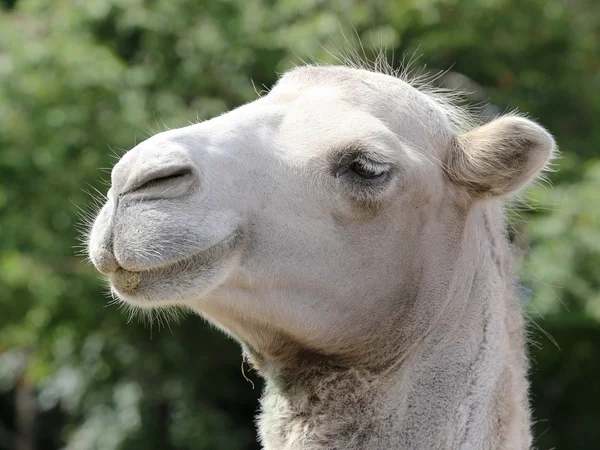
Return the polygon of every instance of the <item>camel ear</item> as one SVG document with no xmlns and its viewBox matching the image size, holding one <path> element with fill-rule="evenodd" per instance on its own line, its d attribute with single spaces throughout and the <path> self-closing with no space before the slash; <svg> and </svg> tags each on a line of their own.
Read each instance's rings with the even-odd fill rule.
<svg viewBox="0 0 600 450">
<path fill-rule="evenodd" d="M 465 133 L 455 137 L 447 164 L 448 174 L 452 181 L 466 188 L 473 196 L 480 197 L 505 196 L 517 192 L 538 176 L 551 159 L 555 148 L 555 140 L 544 128 L 532 121 L 518 116 L 505 116 Z"/>
</svg>

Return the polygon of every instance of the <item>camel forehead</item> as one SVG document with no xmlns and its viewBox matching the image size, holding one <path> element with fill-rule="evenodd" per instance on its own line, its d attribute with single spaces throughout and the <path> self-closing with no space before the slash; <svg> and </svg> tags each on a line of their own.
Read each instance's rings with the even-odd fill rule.
<svg viewBox="0 0 600 450">
<path fill-rule="evenodd" d="M 429 105 L 433 100 L 405 81 L 393 76 L 364 69 L 360 69 L 341 66 L 302 66 L 285 73 L 275 86 L 269 95 L 273 100 L 283 102 L 294 100 L 311 90 L 318 90 L 336 92 L 339 96 L 356 103 L 368 105 L 387 100 L 389 102 L 389 95 L 393 94 L 396 99 L 401 98 L 409 99 L 417 103 L 410 106 L 417 109 L 422 101 L 423 106 Z"/>
<path fill-rule="evenodd" d="M 354 68 L 342 66 L 303 66 L 291 70 L 285 73 L 279 81 L 276 86 L 287 85 L 293 84 L 299 89 L 317 86 L 337 86 L 341 88 L 352 88 L 361 83 L 365 85 L 381 84 L 384 85 L 393 85 L 407 89 L 414 89 L 411 85 L 400 79 L 383 73 L 375 72 L 365 69 Z"/>
<path fill-rule="evenodd" d="M 301 104 L 304 111 L 313 116 L 313 122 L 327 122 L 331 125 L 340 124 L 340 133 L 368 133 L 368 125 L 377 122 L 384 125 L 404 142 L 422 150 L 446 146 L 449 137 L 457 131 L 452 119 L 456 110 L 443 101 L 439 101 L 428 93 L 421 91 L 407 82 L 394 76 L 362 69 L 339 66 L 304 66 L 286 72 L 267 96 L 275 103 L 286 105 Z"/>
</svg>

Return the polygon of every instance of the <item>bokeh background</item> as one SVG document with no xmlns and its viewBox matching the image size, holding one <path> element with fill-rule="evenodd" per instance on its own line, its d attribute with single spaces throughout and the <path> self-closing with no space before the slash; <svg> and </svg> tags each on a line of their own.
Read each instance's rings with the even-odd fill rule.
<svg viewBox="0 0 600 450">
<path fill-rule="evenodd" d="M 450 69 L 437 83 L 469 90 L 467 98 L 487 116 L 518 107 L 554 132 L 563 154 L 550 178 L 554 187 L 542 183 L 530 190 L 528 206 L 520 205 L 511 216 L 515 244 L 528 251 L 521 264 L 523 297 L 529 311 L 532 393 L 537 449 L 600 449 L 600 17 L 600 1 L 591 0 L 0 0 L 0 450 L 101 449 L 155 450 L 184 449 L 257 449 L 253 420 L 261 385 L 257 374 L 247 373 L 257 386 L 253 389 L 242 374 L 239 346 L 193 316 L 168 324 L 158 316 L 152 323 L 131 320 L 114 306 L 107 307 L 106 287 L 93 268 L 76 255 L 78 211 L 93 209 L 93 200 L 86 191 L 106 193 L 102 168 L 111 168 L 117 156 L 154 132 L 209 118 L 257 97 L 256 90 L 271 87 L 280 73 L 305 59 L 333 62 L 341 49 L 354 47 L 371 60 L 381 49 L 389 62 L 397 67 L 406 54 L 429 72 Z"/>
</svg>

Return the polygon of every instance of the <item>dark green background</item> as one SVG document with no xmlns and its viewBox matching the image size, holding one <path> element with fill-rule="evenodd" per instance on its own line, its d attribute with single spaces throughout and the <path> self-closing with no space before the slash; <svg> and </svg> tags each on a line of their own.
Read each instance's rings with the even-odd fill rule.
<svg viewBox="0 0 600 450">
<path fill-rule="evenodd" d="M 597 450 L 600 445 L 600 126 L 600 2 L 593 0 L 409 0 L 403 1 L 313 0 L 0 0 L 0 450 L 15 448 L 20 435 L 31 449 L 56 449 L 68 444 L 70 449 L 256 449 L 253 419 L 261 384 L 254 373 L 255 390 L 243 377 L 238 346 L 193 316 L 167 326 L 155 319 L 152 327 L 107 306 L 106 289 L 100 277 L 74 253 L 78 209 L 93 210 L 93 200 L 84 190 L 107 192 L 99 168 L 110 168 L 118 155 L 155 132 L 213 116 L 256 97 L 255 89 L 272 86 L 278 74 L 303 60 L 335 61 L 331 54 L 352 46 L 372 59 L 380 49 L 395 67 L 405 54 L 430 71 L 451 69 L 441 81 L 451 88 L 458 79 L 472 103 L 488 104 L 486 114 L 516 109 L 527 112 L 555 134 L 563 155 L 548 183 L 540 183 L 531 189 L 528 204 L 515 204 L 511 219 L 514 241 L 528 252 L 521 264 L 522 286 L 531 320 L 532 390 L 537 448 Z"/>
</svg>

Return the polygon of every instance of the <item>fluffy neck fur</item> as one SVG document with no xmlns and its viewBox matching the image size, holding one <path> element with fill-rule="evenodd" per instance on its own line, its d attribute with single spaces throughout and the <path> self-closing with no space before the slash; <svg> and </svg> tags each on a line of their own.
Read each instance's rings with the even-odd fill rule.
<svg viewBox="0 0 600 450">
<path fill-rule="evenodd" d="M 476 206 L 466 213 L 462 229 L 453 231 L 453 236 L 436 230 L 424 237 L 443 250 L 431 253 L 431 259 L 421 261 L 418 289 L 403 301 L 410 306 L 401 308 L 402 316 L 396 317 L 397 329 L 391 330 L 382 325 L 380 333 L 388 344 L 373 348 L 369 359 L 351 361 L 323 355 L 289 344 L 285 359 L 248 349 L 249 358 L 267 380 L 259 423 L 261 437 L 265 450 L 362 449 L 380 450 L 393 448 L 412 449 L 529 449 L 531 444 L 526 375 L 527 368 L 521 307 L 516 297 L 511 266 L 511 254 L 501 218 L 501 208 L 498 204 Z"/>
</svg>

